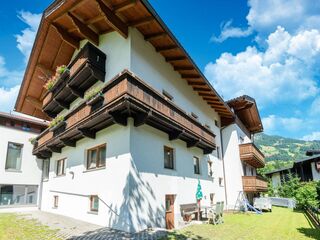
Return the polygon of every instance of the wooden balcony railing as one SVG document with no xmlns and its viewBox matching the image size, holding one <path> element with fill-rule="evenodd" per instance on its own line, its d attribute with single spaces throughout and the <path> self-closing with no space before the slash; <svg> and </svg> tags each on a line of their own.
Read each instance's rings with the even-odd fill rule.
<svg viewBox="0 0 320 240">
<path fill-rule="evenodd" d="M 70 105 L 76 98 L 84 96 L 84 92 L 94 84 L 98 81 L 104 82 L 105 78 L 105 69 L 106 55 L 100 50 L 91 44 L 91 43 L 87 43 L 79 52 L 72 62 L 67 66 L 69 72 L 63 73 L 57 82 L 54 86 L 52 90 L 48 91 L 46 95 L 43 100 L 43 111 L 49 115 L 50 117 L 54 117 L 64 109 L 68 109 Z"/>
<path fill-rule="evenodd" d="M 247 143 L 245 144 L 241 144 L 239 145 L 240 151 L 240 156 L 241 160 L 252 166 L 256 168 L 263 168 L 265 165 L 265 158 L 262 152 L 252 143 Z"/>
<path fill-rule="evenodd" d="M 197 147 L 202 148 L 205 154 L 210 153 L 215 149 L 215 135 L 213 132 L 170 101 L 166 100 L 163 96 L 127 70 L 126 70 L 107 83 L 103 89 L 103 97 L 97 103 L 90 105 L 84 102 L 66 115 L 64 119 L 65 123 L 61 128 L 53 130 L 48 129 L 39 136 L 33 152 L 36 155 L 43 158 L 50 157 L 52 152 L 60 152 L 64 146 L 75 146 L 77 141 L 84 137 L 95 138 L 96 132 L 109 126 L 115 123 L 126 126 L 128 117 L 134 118 L 134 126 L 138 127 L 143 124 L 147 124 L 167 133 L 170 140 L 180 139 L 186 142 L 187 147 Z"/>
<path fill-rule="evenodd" d="M 242 179 L 243 184 L 243 188 L 244 192 L 263 192 L 267 191 L 268 187 L 268 183 L 264 178 L 257 176 L 243 176 Z"/>
</svg>

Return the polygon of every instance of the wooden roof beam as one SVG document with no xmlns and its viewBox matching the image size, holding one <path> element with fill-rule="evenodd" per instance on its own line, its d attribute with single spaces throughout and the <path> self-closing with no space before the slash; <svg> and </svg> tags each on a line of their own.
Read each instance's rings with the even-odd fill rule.
<svg viewBox="0 0 320 240">
<path fill-rule="evenodd" d="M 218 101 L 220 103 L 219 99 L 216 97 L 203 97 L 204 100 L 209 101 Z M 221 104 L 223 105 L 222 102 Z"/>
<path fill-rule="evenodd" d="M 102 0 L 96 0 L 99 10 L 104 17 L 108 24 L 116 31 L 125 38 L 129 37 L 128 36 L 128 26 L 117 16 L 115 14 L 111 9 L 104 4 Z"/>
<path fill-rule="evenodd" d="M 215 100 L 219 100 L 218 97 L 217 97 L 212 93 L 206 93 L 201 92 L 197 93 L 201 96 L 208 97 L 210 97 L 214 100 L 215 98 Z"/>
<path fill-rule="evenodd" d="M 188 85 L 195 86 L 206 86 L 207 84 L 205 82 L 197 81 L 188 81 Z"/>
<path fill-rule="evenodd" d="M 174 70 L 177 71 L 190 70 L 194 70 L 196 69 L 192 66 L 174 66 Z"/>
<path fill-rule="evenodd" d="M 70 36 L 70 35 L 67 31 L 55 24 L 53 24 L 51 25 L 55 28 L 57 32 L 60 36 L 63 41 L 64 41 L 68 44 L 75 49 L 79 49 L 79 41 L 74 38 L 75 37 Z"/>
<path fill-rule="evenodd" d="M 137 27 L 142 26 L 151 22 L 155 20 L 152 16 L 147 16 L 149 17 L 146 17 L 139 19 L 135 21 L 129 22 L 128 25 L 130 26 Z"/>
<path fill-rule="evenodd" d="M 69 12 L 68 14 L 67 14 L 70 19 L 74 25 L 80 33 L 81 34 L 86 38 L 93 42 L 94 44 L 99 45 L 99 35 L 96 33 L 91 29 L 84 23 L 78 19 L 75 15 Z"/>
<path fill-rule="evenodd" d="M 135 6 L 137 3 L 137 1 L 135 0 L 127 0 L 123 2 L 114 6 L 113 8 L 114 12 L 118 13 L 119 12 L 123 11 Z"/>
<path fill-rule="evenodd" d="M 187 60 L 187 57 L 185 56 L 180 56 L 174 57 L 176 56 L 172 57 L 167 57 L 164 59 L 168 62 L 172 62 L 179 61 Z"/>
<path fill-rule="evenodd" d="M 178 49 L 178 46 L 176 45 L 168 45 L 170 46 L 158 47 L 156 49 L 157 52 L 161 52 L 173 50 Z"/>
<path fill-rule="evenodd" d="M 205 88 L 195 87 L 193 88 L 195 91 L 202 92 L 209 92 L 212 90 L 208 88 Z"/>
<path fill-rule="evenodd" d="M 167 36 L 167 33 L 165 32 L 160 32 L 151 34 L 145 36 L 145 40 L 148 41 L 149 41 L 165 37 Z"/>
</svg>

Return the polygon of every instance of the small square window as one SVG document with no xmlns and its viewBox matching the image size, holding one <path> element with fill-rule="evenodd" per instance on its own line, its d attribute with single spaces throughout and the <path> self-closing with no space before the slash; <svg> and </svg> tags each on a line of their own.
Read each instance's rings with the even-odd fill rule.
<svg viewBox="0 0 320 240">
<path fill-rule="evenodd" d="M 94 212 L 98 212 L 99 208 L 99 199 L 97 195 L 94 195 L 90 196 L 90 211 Z"/>
<path fill-rule="evenodd" d="M 198 115 L 194 114 L 196 113 L 191 112 L 191 116 L 196 119 L 198 119 Z"/>
<path fill-rule="evenodd" d="M 106 144 L 105 144 L 98 146 L 88 150 L 87 153 L 87 169 L 93 169 L 98 168 L 105 167 L 106 153 Z"/>
<path fill-rule="evenodd" d="M 167 100 L 173 101 L 173 96 L 166 91 L 164 89 L 162 92 L 163 95 L 166 99 Z"/>
<path fill-rule="evenodd" d="M 52 198 L 54 198 L 53 201 L 54 199 L 53 206 L 54 208 L 58 208 L 59 197 L 56 195 Z"/>
<path fill-rule="evenodd" d="M 199 158 L 194 156 L 193 158 L 194 170 L 194 174 L 200 174 L 200 162 Z"/>
<path fill-rule="evenodd" d="M 61 176 L 65 175 L 65 160 L 67 159 L 62 159 L 57 161 L 56 172 L 56 176 Z"/>
<path fill-rule="evenodd" d="M 166 146 L 164 146 L 164 167 L 168 169 L 174 169 L 174 151 L 173 149 Z"/>
</svg>

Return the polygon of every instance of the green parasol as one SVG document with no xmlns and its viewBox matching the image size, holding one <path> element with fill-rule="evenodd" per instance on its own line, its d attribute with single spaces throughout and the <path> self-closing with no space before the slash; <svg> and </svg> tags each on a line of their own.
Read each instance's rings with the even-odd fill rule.
<svg viewBox="0 0 320 240">
<path fill-rule="evenodd" d="M 203 196 L 202 190 L 199 178 L 198 180 L 198 184 L 197 187 L 196 198 L 198 202 L 198 211 L 197 218 L 199 222 L 200 219 L 200 214 L 201 210 L 200 201 L 202 200 Z"/>
</svg>

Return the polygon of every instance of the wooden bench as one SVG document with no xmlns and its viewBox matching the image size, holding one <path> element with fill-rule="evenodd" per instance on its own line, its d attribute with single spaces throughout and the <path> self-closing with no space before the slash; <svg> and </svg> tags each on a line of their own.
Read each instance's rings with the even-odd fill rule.
<svg viewBox="0 0 320 240">
<path fill-rule="evenodd" d="M 191 203 L 189 204 L 181 204 L 180 206 L 181 214 L 183 218 L 184 221 L 188 221 L 188 222 L 192 220 L 192 216 L 193 214 L 197 215 L 198 213 L 198 204 L 196 203 Z"/>
</svg>

